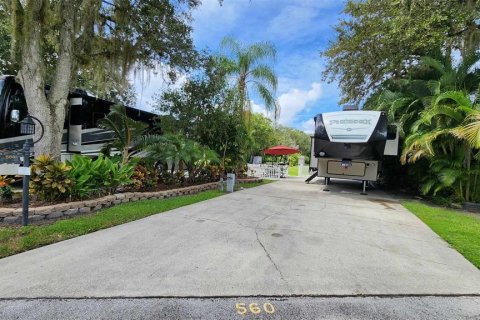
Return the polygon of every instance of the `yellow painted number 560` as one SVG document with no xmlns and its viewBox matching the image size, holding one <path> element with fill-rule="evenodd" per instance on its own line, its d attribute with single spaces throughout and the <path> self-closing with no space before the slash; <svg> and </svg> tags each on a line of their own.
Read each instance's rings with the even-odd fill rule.
<svg viewBox="0 0 480 320">
<path fill-rule="evenodd" d="M 257 303 L 251 303 L 248 305 L 248 309 L 247 310 L 247 305 L 244 303 L 236 303 L 235 308 L 236 306 L 237 313 L 241 315 L 246 315 L 250 310 L 250 313 L 255 314 L 259 314 L 263 311 L 268 314 L 272 314 L 276 311 L 275 310 L 274 306 L 270 303 L 264 303 L 263 306 L 263 310 L 259 307 Z"/>
</svg>

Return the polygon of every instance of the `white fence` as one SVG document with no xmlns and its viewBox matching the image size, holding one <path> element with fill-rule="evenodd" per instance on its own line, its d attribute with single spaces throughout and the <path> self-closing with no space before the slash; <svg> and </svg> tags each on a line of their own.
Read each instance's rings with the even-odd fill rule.
<svg viewBox="0 0 480 320">
<path fill-rule="evenodd" d="M 279 165 L 259 164 L 248 164 L 248 174 L 251 176 L 262 178 L 285 178 L 288 173 L 288 165 Z"/>
</svg>

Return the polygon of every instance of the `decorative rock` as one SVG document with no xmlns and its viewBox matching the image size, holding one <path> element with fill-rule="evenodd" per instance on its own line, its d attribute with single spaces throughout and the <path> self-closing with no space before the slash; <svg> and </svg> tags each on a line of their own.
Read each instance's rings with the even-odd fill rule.
<svg viewBox="0 0 480 320">
<path fill-rule="evenodd" d="M 3 218 L 2 222 L 8 224 L 14 224 L 21 223 L 22 219 L 21 216 L 10 216 Z"/>
<path fill-rule="evenodd" d="M 119 204 L 123 201 L 120 200 L 115 200 L 112 202 L 114 205 Z"/>
<path fill-rule="evenodd" d="M 63 216 L 63 212 L 61 211 L 57 211 L 59 212 L 54 212 L 49 214 L 45 216 L 47 220 L 48 219 L 53 219 L 58 218 Z"/>
<path fill-rule="evenodd" d="M 115 194 L 114 196 L 116 197 L 114 198 L 118 200 L 125 199 L 126 195 L 124 194 Z"/>
<path fill-rule="evenodd" d="M 45 219 L 45 215 L 31 215 L 33 216 L 29 216 L 29 222 L 34 222 L 38 221 L 43 220 Z"/>
<path fill-rule="evenodd" d="M 65 211 L 64 212 L 65 215 L 69 216 L 77 214 L 79 209 L 77 208 L 71 208 L 73 209 L 69 209 Z"/>
<path fill-rule="evenodd" d="M 95 211 L 102 209 L 102 205 L 100 204 L 96 205 L 93 209 Z"/>
<path fill-rule="evenodd" d="M 82 207 L 84 208 L 79 208 L 79 212 L 80 214 L 89 213 L 91 212 L 91 208 L 89 207 Z"/>
<path fill-rule="evenodd" d="M 55 212 L 56 210 L 55 206 L 43 206 L 45 207 L 40 207 L 29 209 L 32 210 L 35 214 L 40 215 L 47 215 Z"/>
<path fill-rule="evenodd" d="M 63 211 L 67 210 L 71 208 L 71 204 L 69 203 L 61 203 L 63 204 L 58 204 L 53 206 L 55 209 L 55 211 Z"/>
<path fill-rule="evenodd" d="M 115 195 L 111 195 L 104 197 L 101 199 L 107 202 L 111 202 L 110 203 L 115 200 L 116 200 L 116 199 Z"/>
<path fill-rule="evenodd" d="M 138 197 L 134 197 L 129 200 L 131 201 L 137 201 L 140 199 Z"/>
<path fill-rule="evenodd" d="M 88 200 L 90 201 L 85 201 L 84 204 L 84 206 L 89 207 L 93 207 L 97 205 L 98 201 L 96 200 Z"/>
<path fill-rule="evenodd" d="M 71 203 L 70 204 L 72 209 L 74 208 L 78 208 L 77 209 L 82 207 L 84 206 L 84 202 L 73 202 Z"/>
<path fill-rule="evenodd" d="M 13 214 L 13 210 L 9 208 L 0 208 L 0 217 L 5 217 L 9 216 Z"/>
</svg>

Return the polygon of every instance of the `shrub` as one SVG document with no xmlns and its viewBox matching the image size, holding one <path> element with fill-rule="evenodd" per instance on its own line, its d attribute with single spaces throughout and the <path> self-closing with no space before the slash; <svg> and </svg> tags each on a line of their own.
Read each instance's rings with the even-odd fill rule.
<svg viewBox="0 0 480 320">
<path fill-rule="evenodd" d="M 11 202 L 13 199 L 13 192 L 11 187 L 6 185 L 1 187 L 0 188 L 0 202 L 1 204 Z"/>
<path fill-rule="evenodd" d="M 30 190 L 33 194 L 38 196 L 42 200 L 46 201 L 65 200 L 70 194 L 70 190 L 74 184 L 74 180 L 70 179 L 69 173 L 72 167 L 64 163 L 56 161 L 53 157 L 42 155 L 35 159 L 34 158 L 31 168 Z"/>
<path fill-rule="evenodd" d="M 297 166 L 298 164 L 300 154 L 294 154 L 289 156 L 288 157 L 288 161 L 290 166 Z"/>
<path fill-rule="evenodd" d="M 0 203 L 7 203 L 12 201 L 13 197 L 13 193 L 12 189 L 10 185 L 14 180 L 14 179 L 9 178 L 6 176 L 0 176 Z"/>
<path fill-rule="evenodd" d="M 128 163 L 123 165 L 119 162 L 103 156 L 99 156 L 96 160 L 84 156 L 74 155 L 73 159 L 66 162 L 71 168 L 69 175 L 71 179 L 75 182 L 71 189 L 71 197 L 79 199 L 89 197 L 93 195 L 98 195 L 110 194 L 116 191 L 120 186 L 129 184 L 134 170 L 134 166 Z"/>
<path fill-rule="evenodd" d="M 177 171 L 173 173 L 168 171 L 165 171 L 161 173 L 161 177 L 160 182 L 168 186 L 184 186 L 186 183 L 186 179 L 183 173 L 183 171 Z"/>
<path fill-rule="evenodd" d="M 160 177 L 160 172 L 155 168 L 144 163 L 145 162 L 141 162 L 136 165 L 131 178 L 131 183 L 126 188 L 137 191 L 146 191 L 154 189 L 158 185 Z"/>
</svg>

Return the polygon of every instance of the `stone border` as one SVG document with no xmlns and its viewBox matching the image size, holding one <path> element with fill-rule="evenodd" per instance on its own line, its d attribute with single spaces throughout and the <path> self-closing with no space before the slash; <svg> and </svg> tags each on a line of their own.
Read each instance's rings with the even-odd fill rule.
<svg viewBox="0 0 480 320">
<path fill-rule="evenodd" d="M 29 222 L 33 223 L 41 221 L 50 220 L 90 213 L 122 203 L 133 202 L 141 200 L 154 199 L 160 199 L 176 197 L 184 195 L 195 194 L 209 190 L 216 189 L 220 186 L 218 182 L 214 182 L 182 188 L 160 191 L 148 192 L 130 192 L 115 194 L 91 200 L 73 202 L 56 204 L 49 206 L 35 207 L 31 207 L 29 211 Z M 0 225 L 4 225 L 21 224 L 22 208 L 0 208 Z M 237 179 L 236 181 L 242 183 L 262 182 L 262 179 L 256 178 L 251 179 Z"/>
</svg>

